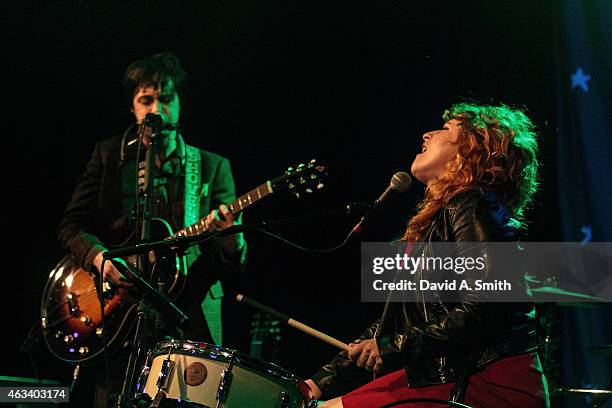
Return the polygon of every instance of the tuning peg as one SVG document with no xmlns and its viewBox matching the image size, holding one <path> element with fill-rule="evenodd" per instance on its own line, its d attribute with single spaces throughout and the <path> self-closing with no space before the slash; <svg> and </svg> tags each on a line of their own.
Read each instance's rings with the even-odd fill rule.
<svg viewBox="0 0 612 408">
<path fill-rule="evenodd" d="M 307 188 L 305 191 L 310 194 L 311 193 L 313 193 L 313 190 L 311 188 Z"/>
<path fill-rule="evenodd" d="M 322 189 L 324 186 L 324 184 L 323 183 L 319 183 L 316 188 L 318 189 Z"/>
</svg>

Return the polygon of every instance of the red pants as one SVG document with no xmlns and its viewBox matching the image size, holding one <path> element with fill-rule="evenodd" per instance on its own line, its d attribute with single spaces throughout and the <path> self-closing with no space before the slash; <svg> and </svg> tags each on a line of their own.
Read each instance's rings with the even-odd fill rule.
<svg viewBox="0 0 612 408">
<path fill-rule="evenodd" d="M 546 382 L 538 356 L 534 353 L 527 353 L 502 359 L 488 366 L 483 370 L 471 376 L 467 390 L 464 403 L 475 408 L 542 408 L 550 406 Z M 345 408 L 377 408 L 389 403 L 411 398 L 433 398 L 447 400 L 454 383 L 414 388 L 409 387 L 404 370 L 400 370 L 387 375 L 369 383 L 362 387 L 342 397 L 342 403 Z M 405 403 L 397 406 L 403 408 L 428 408 L 445 407 L 447 405 L 427 403 Z"/>
</svg>

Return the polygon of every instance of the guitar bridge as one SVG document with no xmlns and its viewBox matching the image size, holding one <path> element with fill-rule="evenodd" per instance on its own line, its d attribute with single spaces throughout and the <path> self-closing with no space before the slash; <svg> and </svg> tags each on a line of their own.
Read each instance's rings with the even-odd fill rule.
<svg viewBox="0 0 612 408">
<path fill-rule="evenodd" d="M 77 296 L 72 293 L 68 293 L 66 296 L 66 300 L 69 308 L 70 314 L 73 316 L 78 316 L 80 312 L 77 301 L 76 297 Z"/>
</svg>

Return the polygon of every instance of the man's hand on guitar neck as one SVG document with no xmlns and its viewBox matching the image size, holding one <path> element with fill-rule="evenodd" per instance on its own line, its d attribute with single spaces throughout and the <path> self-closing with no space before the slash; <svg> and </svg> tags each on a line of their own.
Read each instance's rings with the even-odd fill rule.
<svg viewBox="0 0 612 408">
<path fill-rule="evenodd" d="M 133 284 L 129 282 L 125 278 L 110 261 L 106 261 L 104 266 L 103 279 L 114 285 L 118 287 L 129 288 L 133 287 Z M 103 260 L 103 256 L 104 250 L 96 255 L 93 264 L 100 273 Z M 119 261 L 123 262 L 122 260 Z"/>
<path fill-rule="evenodd" d="M 221 205 L 218 210 L 213 210 L 206 218 L 204 224 L 205 230 L 211 232 L 224 229 L 234 225 L 234 215 L 225 205 Z M 238 253 L 244 244 L 244 241 L 242 233 L 229 235 L 218 238 L 219 243 L 222 249 L 230 256 Z"/>
</svg>

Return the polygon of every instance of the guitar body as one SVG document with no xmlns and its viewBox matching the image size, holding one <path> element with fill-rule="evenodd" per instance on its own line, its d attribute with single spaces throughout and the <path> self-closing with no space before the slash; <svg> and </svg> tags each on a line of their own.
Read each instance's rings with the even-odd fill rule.
<svg viewBox="0 0 612 408">
<path fill-rule="evenodd" d="M 109 353 L 119 349 L 123 343 L 129 339 L 130 330 L 136 319 L 138 300 L 137 294 L 132 290 L 114 287 L 105 281 L 102 291 L 104 300 L 104 330 L 99 295 L 100 283 L 97 275 L 86 270 L 75 261 L 73 255 L 66 255 L 51 272 L 43 293 L 41 305 L 41 323 L 45 342 L 52 353 L 58 358 L 69 363 L 82 364 L 94 364 L 102 361 L 105 335 Z M 175 298 L 182 292 L 186 278 L 186 267 L 183 257 L 178 257 L 169 251 L 167 253 L 149 254 L 149 261 L 154 264 L 152 282 L 152 286 L 156 287 L 159 280 L 159 273 L 162 273 L 165 291 L 170 297 Z M 153 234 L 160 239 L 171 235 L 170 226 L 162 219 L 154 219 L 152 225 Z M 136 271 L 134 257 L 123 259 Z"/>
<path fill-rule="evenodd" d="M 98 293 L 97 279 L 92 274 L 77 264 L 71 255 L 67 255 L 57 265 L 50 274 L 49 279 L 43 293 L 41 308 L 43 335 L 45 342 L 52 353 L 58 358 L 70 363 L 94 363 L 100 357 L 104 347 L 104 335 L 102 325 L 102 315 Z M 121 330 L 137 306 L 135 298 L 129 295 L 128 290 L 121 288 L 111 288 L 105 283 L 104 304 L 104 311 L 107 341 L 110 350 L 114 350 L 126 335 Z"/>
</svg>

